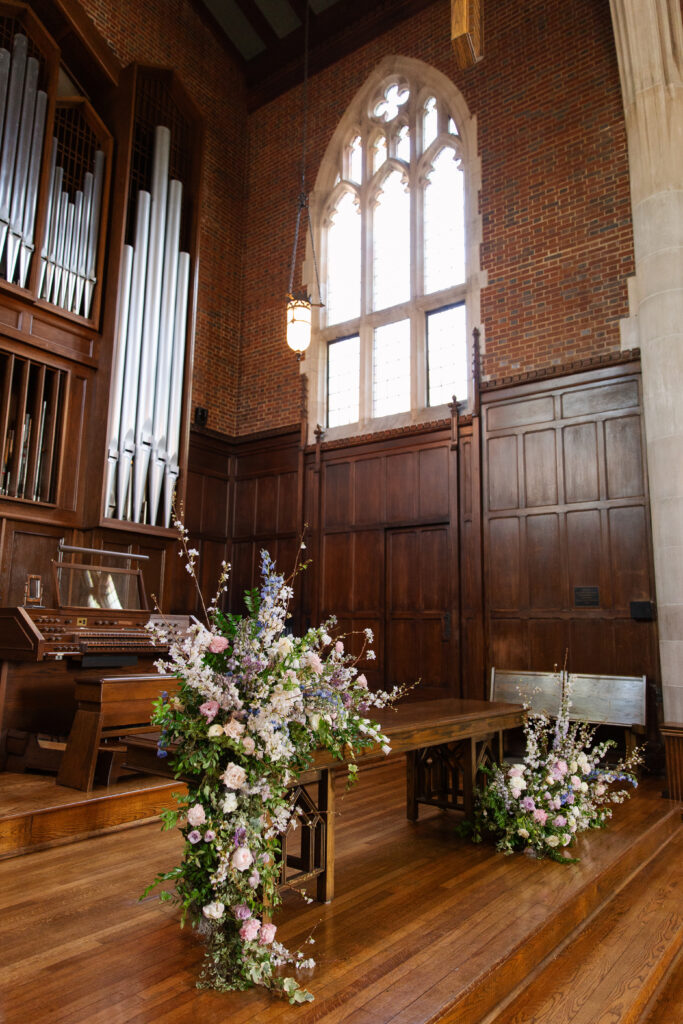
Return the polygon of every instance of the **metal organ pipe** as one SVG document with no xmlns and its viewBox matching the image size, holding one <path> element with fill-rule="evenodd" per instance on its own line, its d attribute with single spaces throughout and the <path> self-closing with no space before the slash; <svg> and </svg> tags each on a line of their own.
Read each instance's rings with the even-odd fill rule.
<svg viewBox="0 0 683 1024">
<path fill-rule="evenodd" d="M 56 167 L 48 235 L 44 248 L 46 253 L 45 269 L 43 277 L 43 283 L 40 293 L 41 297 L 49 299 L 52 289 L 55 268 L 59 225 L 61 214 L 61 207 L 63 176 L 63 168 Z M 58 140 L 53 139 L 55 147 Z"/>
<path fill-rule="evenodd" d="M 171 382 L 168 428 L 168 456 L 164 481 L 164 525 L 171 525 L 173 495 L 179 472 L 179 454 L 186 337 L 186 326 L 190 273 L 190 254 L 181 251 L 178 260 L 178 270 Z"/>
<path fill-rule="evenodd" d="M 86 273 L 84 285 L 84 315 L 89 318 L 96 279 L 96 268 L 103 186 L 105 167 L 105 155 L 103 151 L 97 150 L 95 156 L 91 207 L 89 217 L 86 265 Z"/>
<path fill-rule="evenodd" d="M 4 48 L 0 48 L 0 141 L 2 138 L 2 134 L 4 125 L 10 67 L 10 52 Z"/>
<path fill-rule="evenodd" d="M 14 37 L 10 68 L 9 81 L 2 150 L 0 161 L 0 258 L 3 254 L 9 226 L 10 209 L 15 160 L 19 130 L 25 73 L 26 69 L 28 41 L 26 36 L 18 34 Z"/>
<path fill-rule="evenodd" d="M 167 444 L 167 431 L 170 399 L 179 244 L 181 219 L 182 183 L 173 179 L 169 186 L 167 223 L 166 229 L 160 323 L 153 422 L 152 427 L 152 445 L 149 469 L 149 522 L 157 522 L 160 498 L 168 455 Z"/>
<path fill-rule="evenodd" d="M 82 307 L 86 277 L 90 226 L 92 221 L 93 187 L 94 175 L 90 172 L 86 172 L 84 179 L 83 197 L 83 208 L 81 230 L 75 277 L 75 290 L 72 311 L 78 314 Z"/>
<path fill-rule="evenodd" d="M 133 496 L 132 519 L 140 523 L 152 442 L 152 420 L 153 416 L 159 334 L 159 322 L 161 301 L 168 187 L 168 172 L 170 153 L 170 132 L 168 128 L 157 126 L 155 136 L 152 175 L 152 201 L 142 344 L 141 353 L 135 441 L 135 460 L 133 470 Z"/>
<path fill-rule="evenodd" d="M 47 104 L 47 94 L 41 90 L 37 93 L 28 179 L 21 232 L 21 241 L 19 263 L 19 284 L 25 288 L 28 277 L 31 258 L 34 251 L 34 243 L 35 221 L 44 135 Z M 51 183 L 56 157 L 56 148 L 53 147 L 51 159 Z"/>
<path fill-rule="evenodd" d="M 27 59 L 23 90 L 21 115 L 11 195 L 9 231 L 6 243 L 6 280 L 13 281 L 20 246 L 30 157 L 31 144 L 34 124 L 39 66 L 38 61 L 33 57 Z"/>
<path fill-rule="evenodd" d="M 119 456 L 119 446 L 121 423 L 122 399 L 128 328 L 134 249 L 129 245 L 124 245 L 121 266 L 121 276 L 119 284 L 118 321 L 113 357 L 108 433 L 108 452 L 106 498 L 106 514 L 113 513 L 116 508 L 116 496 L 114 492 L 114 485 Z"/>
<path fill-rule="evenodd" d="M 137 205 L 134 253 L 126 348 L 126 355 L 119 443 L 119 463 L 117 479 L 117 518 L 126 518 L 126 504 L 129 487 L 132 462 L 135 448 L 135 411 L 137 403 L 140 367 L 140 356 L 143 322 L 143 309 L 146 283 L 151 197 L 149 192 L 139 191 Z"/>
</svg>

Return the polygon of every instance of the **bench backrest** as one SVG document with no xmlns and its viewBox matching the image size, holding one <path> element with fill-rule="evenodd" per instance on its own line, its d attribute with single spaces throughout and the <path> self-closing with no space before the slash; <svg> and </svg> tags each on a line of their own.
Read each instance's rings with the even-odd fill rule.
<svg viewBox="0 0 683 1024">
<path fill-rule="evenodd" d="M 578 674 L 570 674 L 571 692 L 570 718 L 594 724 L 602 724 L 627 727 L 645 726 L 646 704 L 646 677 Z M 534 712 L 544 712 L 552 716 L 557 716 L 561 694 L 560 673 L 524 672 L 491 668 L 491 700 L 529 703 Z"/>
</svg>

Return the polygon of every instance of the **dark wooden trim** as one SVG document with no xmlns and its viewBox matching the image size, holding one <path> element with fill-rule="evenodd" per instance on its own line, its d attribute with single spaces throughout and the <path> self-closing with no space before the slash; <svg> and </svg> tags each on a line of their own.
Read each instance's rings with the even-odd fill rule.
<svg viewBox="0 0 683 1024">
<path fill-rule="evenodd" d="M 521 384 L 530 383 L 542 380 L 549 380 L 598 368 L 610 368 L 628 363 L 640 361 L 640 350 L 637 348 L 621 352 L 609 353 L 580 360 L 570 363 L 533 370 L 514 375 L 491 379 L 481 382 L 480 388 L 482 393 L 508 388 Z"/>
</svg>

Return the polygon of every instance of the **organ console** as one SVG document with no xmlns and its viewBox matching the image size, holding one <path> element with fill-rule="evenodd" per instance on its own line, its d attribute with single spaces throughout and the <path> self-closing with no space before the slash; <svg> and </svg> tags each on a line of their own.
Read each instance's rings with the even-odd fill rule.
<svg viewBox="0 0 683 1024">
<path fill-rule="evenodd" d="M 104 755 L 119 736 L 148 728 L 152 700 L 167 686 L 153 664 L 167 653 L 168 647 L 156 642 L 146 627 L 149 617 L 140 570 L 59 562 L 53 563 L 59 608 L 34 606 L 0 608 L 0 765 L 6 770 L 58 770 L 57 782 L 83 789 L 91 789 L 99 752 Z M 145 557 L 109 552 L 124 558 Z M 60 552 L 73 550 L 61 545 Z M 103 555 L 94 548 L 92 554 Z"/>
</svg>

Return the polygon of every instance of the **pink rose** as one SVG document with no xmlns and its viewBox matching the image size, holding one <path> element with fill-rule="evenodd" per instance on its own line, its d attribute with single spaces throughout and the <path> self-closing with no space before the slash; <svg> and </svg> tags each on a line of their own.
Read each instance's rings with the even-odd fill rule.
<svg viewBox="0 0 683 1024">
<path fill-rule="evenodd" d="M 204 837 L 204 842 L 211 842 L 215 839 L 216 835 L 214 830 L 209 829 L 205 832 Z"/>
<path fill-rule="evenodd" d="M 533 817 L 536 822 L 542 825 L 545 825 L 547 818 L 547 813 L 543 809 L 537 808 L 533 813 Z"/>
<path fill-rule="evenodd" d="M 200 842 L 202 838 L 201 834 L 198 830 L 193 830 L 188 833 L 187 837 L 188 841 L 194 845 Z"/>
<path fill-rule="evenodd" d="M 206 817 L 204 809 L 201 804 L 195 804 L 187 810 L 187 818 L 188 824 L 194 828 L 206 823 Z"/>
<path fill-rule="evenodd" d="M 273 942 L 277 928 L 273 923 L 265 923 L 261 925 L 259 940 L 260 945 L 267 945 Z"/>
<path fill-rule="evenodd" d="M 260 875 L 258 870 L 254 869 L 248 879 L 248 884 L 252 889 L 256 889 L 259 884 L 260 880 Z"/>
<path fill-rule="evenodd" d="M 239 871 L 244 871 L 252 865 L 253 861 L 253 856 L 250 850 L 246 847 L 240 845 L 234 852 L 231 859 L 231 863 L 234 868 Z"/>
<path fill-rule="evenodd" d="M 260 926 L 259 920 L 255 918 L 249 918 L 240 929 L 239 935 L 242 940 L 246 942 L 255 940 L 259 934 Z"/>
<path fill-rule="evenodd" d="M 252 915 L 251 909 L 245 904 L 241 904 L 233 907 L 233 911 L 234 915 L 237 920 L 245 921 L 249 919 Z"/>
<path fill-rule="evenodd" d="M 314 673 L 318 675 L 322 674 L 323 668 L 323 664 L 318 654 L 314 651 L 308 651 L 304 657 L 305 663 L 311 668 Z"/>
<path fill-rule="evenodd" d="M 357 678 L 356 683 L 360 686 L 365 689 L 369 688 L 368 687 L 368 683 L 365 674 L 360 674 Z"/>
<path fill-rule="evenodd" d="M 554 827 L 560 828 L 566 826 L 566 818 L 562 815 L 558 815 L 554 818 L 552 823 Z"/>
<path fill-rule="evenodd" d="M 199 709 L 200 713 L 207 719 L 207 723 L 211 723 L 218 712 L 219 708 L 218 701 L 208 701 L 202 704 Z"/>
<path fill-rule="evenodd" d="M 336 653 L 341 654 L 343 654 L 344 648 L 343 642 L 339 640 L 337 640 L 335 644 L 335 649 Z"/>
<path fill-rule="evenodd" d="M 246 780 L 246 771 L 240 766 L 232 762 L 228 765 L 221 778 L 226 788 L 234 790 L 238 789 L 243 785 Z"/>
<path fill-rule="evenodd" d="M 229 645 L 228 641 L 225 637 L 218 635 L 212 636 L 212 638 L 208 646 L 209 652 L 216 654 L 222 653 Z"/>
<path fill-rule="evenodd" d="M 246 754 L 250 756 L 254 753 L 255 747 L 255 742 L 251 736 L 246 736 L 242 738 L 242 746 Z"/>
</svg>

